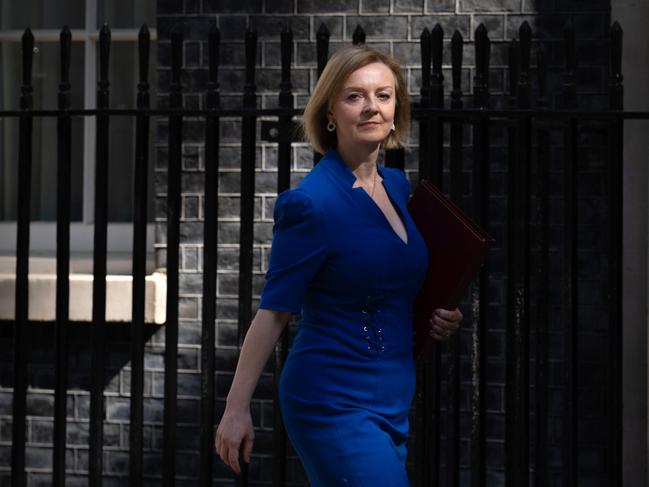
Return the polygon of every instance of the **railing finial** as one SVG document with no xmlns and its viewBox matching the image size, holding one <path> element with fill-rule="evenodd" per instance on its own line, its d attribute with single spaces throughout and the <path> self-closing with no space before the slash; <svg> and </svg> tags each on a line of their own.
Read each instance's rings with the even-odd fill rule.
<svg viewBox="0 0 649 487">
<path fill-rule="evenodd" d="M 330 31 L 324 23 L 321 23 L 316 34 L 316 45 L 317 67 L 317 73 L 319 78 L 327 62 L 328 58 L 328 49 L 329 45 Z"/>
<path fill-rule="evenodd" d="M 482 22 L 477 28 L 474 35 L 475 43 L 476 71 L 474 79 L 474 106 L 481 108 L 486 108 L 488 103 L 488 76 L 490 56 L 490 40 L 485 26 Z"/>
<path fill-rule="evenodd" d="M 430 102 L 431 65 L 432 56 L 431 47 L 432 47 L 431 40 L 431 35 L 429 29 L 425 27 L 420 36 L 421 70 L 421 87 L 420 91 L 421 95 L 421 102 L 423 106 L 428 106 Z"/>
<path fill-rule="evenodd" d="M 245 59 L 246 65 L 245 76 L 244 95 L 243 99 L 244 107 L 250 107 L 254 108 L 256 105 L 256 100 L 255 69 L 257 46 L 257 31 L 251 27 L 245 32 Z"/>
<path fill-rule="evenodd" d="M 576 86 L 577 58 L 576 53 L 575 28 L 571 18 L 570 18 L 565 26 L 563 31 L 564 35 L 565 70 L 563 88 L 563 104 L 565 108 L 573 108 L 577 105 Z"/>
<path fill-rule="evenodd" d="M 431 93 L 432 103 L 434 107 L 443 107 L 444 103 L 444 85 L 443 87 L 444 78 L 442 71 L 443 43 L 444 33 L 443 29 L 438 22 L 433 29 L 431 35 L 432 67 Z"/>
<path fill-rule="evenodd" d="M 147 25 L 143 24 L 139 30 L 138 39 L 139 67 L 139 72 L 140 84 L 146 83 L 148 89 L 148 75 L 150 51 L 150 33 Z"/>
<path fill-rule="evenodd" d="M 460 108 L 462 105 L 462 92 L 461 79 L 462 69 L 463 47 L 463 38 L 460 32 L 456 30 L 452 38 L 451 44 L 452 58 L 452 78 L 451 107 L 454 108 Z"/>
<path fill-rule="evenodd" d="M 366 39 L 366 35 L 364 29 L 360 26 L 362 25 L 358 24 L 355 29 L 353 33 L 353 44 L 356 45 L 365 44 Z"/>
<path fill-rule="evenodd" d="M 518 95 L 518 107 L 525 109 L 530 108 L 531 100 L 530 75 L 529 73 L 530 69 L 531 47 L 532 31 L 528 22 L 524 21 L 519 29 L 520 47 L 520 68 L 518 80 L 517 79 L 518 87 L 517 93 Z"/>
<path fill-rule="evenodd" d="M 623 92 L 624 94 L 622 67 L 623 31 L 619 23 L 616 20 L 611 27 L 610 32 L 610 66 L 609 89 L 609 108 L 615 110 L 623 110 Z"/>
</svg>

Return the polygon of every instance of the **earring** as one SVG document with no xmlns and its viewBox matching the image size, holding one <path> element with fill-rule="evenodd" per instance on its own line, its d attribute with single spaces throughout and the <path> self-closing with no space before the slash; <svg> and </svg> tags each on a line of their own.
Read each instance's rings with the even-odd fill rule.
<svg viewBox="0 0 649 487">
<path fill-rule="evenodd" d="M 331 121 L 329 121 L 326 127 L 329 132 L 331 132 L 335 131 L 336 127 L 334 123 Z"/>
<path fill-rule="evenodd" d="M 391 131 L 395 131 L 396 130 L 395 123 L 393 122 L 391 127 Z"/>
</svg>

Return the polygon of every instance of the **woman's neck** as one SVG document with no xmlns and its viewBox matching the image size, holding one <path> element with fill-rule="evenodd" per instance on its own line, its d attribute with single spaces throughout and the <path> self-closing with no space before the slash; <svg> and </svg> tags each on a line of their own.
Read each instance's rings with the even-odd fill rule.
<svg viewBox="0 0 649 487">
<path fill-rule="evenodd" d="M 371 180 L 374 176 L 376 169 L 376 162 L 379 154 L 380 146 L 370 148 L 360 145 L 350 147 L 338 147 L 337 152 L 345 163 L 359 180 L 364 181 Z"/>
</svg>

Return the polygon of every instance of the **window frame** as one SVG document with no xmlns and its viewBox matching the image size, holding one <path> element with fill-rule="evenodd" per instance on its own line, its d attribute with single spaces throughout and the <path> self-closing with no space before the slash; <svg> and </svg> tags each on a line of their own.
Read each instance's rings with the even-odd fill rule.
<svg viewBox="0 0 649 487">
<path fill-rule="evenodd" d="M 93 247 L 94 200 L 96 129 L 96 118 L 88 116 L 83 119 L 83 147 L 82 220 L 70 223 L 70 252 L 91 252 Z M 85 0 L 85 20 L 83 29 L 77 28 L 71 29 L 72 42 L 84 42 L 84 86 L 83 91 L 84 109 L 95 109 L 96 103 L 98 51 L 97 44 L 99 38 L 98 17 L 98 0 Z M 53 253 L 56 249 L 56 221 L 31 221 L 30 250 L 40 253 Z M 132 222 L 108 222 L 108 252 L 131 252 L 133 233 Z M 16 253 L 16 221 L 0 221 L 0 254 Z M 137 42 L 139 33 L 139 28 L 121 28 L 111 29 L 111 41 Z M 32 29 L 33 37 L 40 42 L 59 42 L 60 30 L 54 29 Z M 18 30 L 0 30 L 0 42 L 21 42 L 24 31 Z M 154 223 L 150 222 L 147 226 L 147 252 L 153 252 Z M 157 40 L 157 28 L 149 28 L 151 41 Z"/>
</svg>

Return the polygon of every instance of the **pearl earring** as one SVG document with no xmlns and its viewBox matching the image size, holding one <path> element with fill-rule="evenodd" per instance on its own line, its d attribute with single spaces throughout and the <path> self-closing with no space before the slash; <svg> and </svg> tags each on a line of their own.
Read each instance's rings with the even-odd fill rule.
<svg viewBox="0 0 649 487">
<path fill-rule="evenodd" d="M 391 127 L 391 131 L 395 131 L 396 130 L 395 123 L 393 122 Z"/>
</svg>

